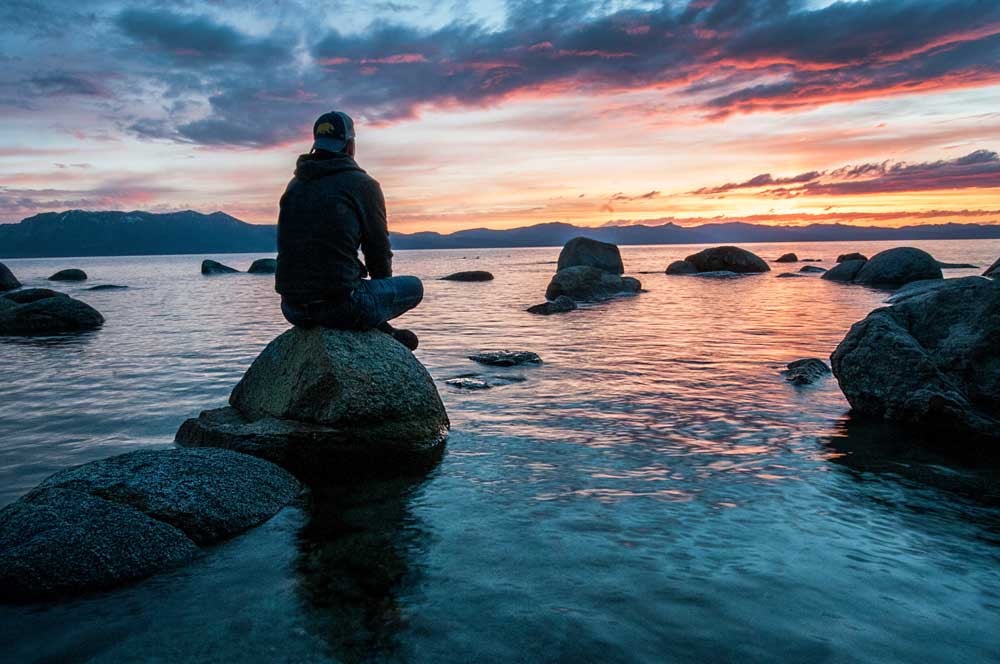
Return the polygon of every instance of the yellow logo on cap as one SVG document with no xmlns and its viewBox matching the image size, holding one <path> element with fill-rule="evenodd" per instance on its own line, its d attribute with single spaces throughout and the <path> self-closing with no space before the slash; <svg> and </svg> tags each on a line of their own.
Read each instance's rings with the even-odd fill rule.
<svg viewBox="0 0 1000 664">
<path fill-rule="evenodd" d="M 324 122 L 317 126 L 316 131 L 316 135 L 330 135 L 335 134 L 335 129 L 333 125 L 328 122 Z"/>
</svg>

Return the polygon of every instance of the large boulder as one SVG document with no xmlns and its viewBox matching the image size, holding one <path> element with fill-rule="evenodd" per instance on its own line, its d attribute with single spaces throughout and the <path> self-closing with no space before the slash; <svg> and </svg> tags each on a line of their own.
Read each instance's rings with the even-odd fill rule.
<svg viewBox="0 0 1000 664">
<path fill-rule="evenodd" d="M 587 266 L 575 266 L 559 270 L 552 278 L 546 290 L 545 298 L 553 301 L 564 295 L 576 301 L 597 301 L 609 299 L 622 295 L 632 295 L 642 289 L 639 281 L 630 277 L 623 278 L 618 274 Z"/>
<path fill-rule="evenodd" d="M 238 273 L 238 270 L 213 260 L 205 259 L 201 265 L 201 273 L 204 275 L 214 275 Z"/>
<path fill-rule="evenodd" d="M 1000 257 L 983 273 L 983 276 L 994 278 L 1000 277 Z"/>
<path fill-rule="evenodd" d="M 284 466 L 311 483 L 364 470 L 405 472 L 440 457 L 450 423 L 436 388 L 429 374 L 411 352 L 383 332 L 293 328 L 273 340 L 253 363 L 230 396 L 230 407 L 209 411 L 184 423 L 175 438 L 181 445 L 224 447 L 260 456 Z"/>
<path fill-rule="evenodd" d="M 757 273 L 770 271 L 768 264 L 760 257 L 746 250 L 733 246 L 722 246 L 710 248 L 686 257 L 685 261 L 695 266 L 698 272 L 716 272 L 725 271 L 739 273 Z"/>
<path fill-rule="evenodd" d="M 16 306 L 0 306 L 0 335 L 17 335 L 22 336 L 56 334 L 92 330 L 104 325 L 104 317 L 94 308 L 79 300 L 45 289 L 31 289 L 10 294 L 1 299 Z M 16 299 L 24 299 L 25 303 L 18 303 Z"/>
<path fill-rule="evenodd" d="M 800 261 L 795 253 L 786 253 L 781 256 L 775 260 L 775 262 L 782 263 L 792 263 Z"/>
<path fill-rule="evenodd" d="M 198 555 L 198 545 L 219 541 L 265 521 L 297 496 L 301 486 L 288 472 L 262 460 L 224 450 L 167 450 L 142 450 L 88 463 L 53 475 L 16 502 L 0 511 L 0 583 L 5 601 L 35 600 L 113 587 L 182 564 Z"/>
<path fill-rule="evenodd" d="M 943 277 L 941 269 L 936 260 L 928 253 L 919 249 L 910 247 L 898 247 L 878 253 L 865 263 L 854 279 L 855 283 L 873 286 L 898 287 L 914 281 L 929 279 L 939 279 Z"/>
<path fill-rule="evenodd" d="M 441 278 L 442 280 L 466 282 L 475 282 L 490 281 L 494 279 L 493 274 L 487 271 L 481 270 L 474 270 L 470 271 L 463 271 L 454 273 Z"/>
<path fill-rule="evenodd" d="M 8 267 L 4 264 L 0 262 L 0 292 L 4 292 L 10 290 L 20 288 L 21 284 Z"/>
<path fill-rule="evenodd" d="M 897 299 L 895 304 L 874 311 L 854 325 L 831 356 L 833 372 L 854 411 L 860 415 L 885 418 L 917 426 L 924 431 L 942 431 L 960 435 L 953 444 L 974 446 L 979 440 L 1000 441 L 1000 283 L 976 277 L 945 281 L 940 287 L 914 289 L 911 295 Z"/>
<path fill-rule="evenodd" d="M 619 249 L 616 245 L 578 236 L 566 243 L 560 253 L 557 266 L 557 272 L 568 268 L 582 266 L 595 268 L 618 275 L 625 273 Z"/>
<path fill-rule="evenodd" d="M 866 262 L 865 260 L 848 260 L 838 263 L 822 275 L 822 279 L 840 282 L 849 283 L 853 282 L 857 275 L 864 266 Z"/>
<path fill-rule="evenodd" d="M 88 275 L 81 269 L 70 268 L 58 271 L 48 278 L 51 281 L 83 281 L 88 279 Z"/>
<path fill-rule="evenodd" d="M 277 260 L 273 258 L 263 258 L 253 261 L 247 272 L 253 274 L 275 274 L 277 269 Z"/>
</svg>

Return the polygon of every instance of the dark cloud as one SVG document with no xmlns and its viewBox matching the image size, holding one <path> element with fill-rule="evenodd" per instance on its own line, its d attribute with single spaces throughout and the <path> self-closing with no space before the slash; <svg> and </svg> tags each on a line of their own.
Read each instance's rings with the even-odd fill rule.
<svg viewBox="0 0 1000 664">
<path fill-rule="evenodd" d="M 105 97 L 109 95 L 108 91 L 103 84 L 97 82 L 88 77 L 76 74 L 55 72 L 42 75 L 37 75 L 23 81 L 23 85 L 27 86 L 36 94 L 52 97 L 65 96 L 80 96 Z"/>
<path fill-rule="evenodd" d="M 822 172 L 810 172 L 787 178 L 774 178 L 769 174 L 760 175 L 744 182 L 702 188 L 689 193 L 699 195 L 713 195 L 739 189 L 764 189 L 755 195 L 771 198 L 790 198 L 821 195 L 853 195 L 978 188 L 1000 188 L 1000 155 L 990 150 L 978 150 L 959 158 L 919 163 L 894 162 L 890 161 L 853 165 Z"/>
</svg>

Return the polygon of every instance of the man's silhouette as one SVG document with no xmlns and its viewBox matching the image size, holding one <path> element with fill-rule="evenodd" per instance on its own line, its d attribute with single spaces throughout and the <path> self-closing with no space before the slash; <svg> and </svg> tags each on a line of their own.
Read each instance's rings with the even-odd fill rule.
<svg viewBox="0 0 1000 664">
<path fill-rule="evenodd" d="M 394 329 L 386 323 L 421 303 L 424 288 L 418 278 L 410 276 L 393 277 L 384 198 L 379 184 L 355 163 L 355 136 L 353 122 L 345 113 L 335 111 L 322 115 L 314 124 L 314 143 L 311 152 L 299 157 L 293 177 L 280 201 L 276 289 L 282 296 L 281 310 L 288 322 L 301 327 L 320 326 L 343 329 L 382 329 L 413 350 L 417 345 L 417 338 L 411 331 Z M 364 264 L 358 259 L 359 248 L 364 256 Z"/>
</svg>

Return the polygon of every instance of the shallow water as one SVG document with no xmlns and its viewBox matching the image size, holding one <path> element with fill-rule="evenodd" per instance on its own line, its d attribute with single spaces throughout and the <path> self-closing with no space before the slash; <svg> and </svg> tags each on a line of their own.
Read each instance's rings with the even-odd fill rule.
<svg viewBox="0 0 1000 664">
<path fill-rule="evenodd" d="M 887 293 L 810 278 L 775 279 L 803 265 L 773 265 L 773 273 L 728 281 L 663 276 L 663 266 L 701 248 L 692 246 L 622 247 L 628 274 L 639 274 L 647 293 L 552 317 L 532 317 L 522 309 L 541 300 L 559 248 L 398 252 L 396 269 L 425 279 L 426 302 L 400 320 L 422 337 L 417 355 L 435 377 L 454 426 L 441 466 L 420 480 L 355 486 L 287 508 L 265 525 L 208 551 L 194 564 L 123 589 L 56 606 L 0 607 L 0 659 L 7 661 L 602 661 L 984 661 L 1000 659 L 1000 492 L 996 474 L 907 449 L 908 433 L 852 420 L 834 379 L 796 389 L 778 373 L 789 360 L 830 354 L 851 324 L 882 303 Z M 11 502 L 53 471 L 143 446 L 167 446 L 183 419 L 224 404 L 231 388 L 266 342 L 284 330 L 270 276 L 200 276 L 200 256 L 5 261 L 27 286 L 52 286 L 43 278 L 63 267 L 83 267 L 92 277 L 87 283 L 56 285 L 102 310 L 109 322 L 95 333 L 55 339 L 0 339 L 0 505 Z M 481 368 L 465 358 L 476 350 L 503 347 L 537 351 L 546 362 L 538 367 L 485 371 L 526 376 L 526 381 L 483 391 L 460 391 L 442 381 Z M 1000 253 L 1000 241 L 914 242 L 943 261 L 989 265 Z M 872 255 L 889 243 L 747 245 L 768 259 L 790 250 L 830 265 L 838 254 L 856 250 Z M 491 283 L 460 283 L 435 280 L 459 269 L 488 269 L 498 277 Z M 129 290 L 96 292 L 82 290 L 98 283 L 125 284 Z M 220 257 L 244 270 L 256 255 Z M 980 270 L 946 270 L 948 277 L 978 274 Z"/>
</svg>

